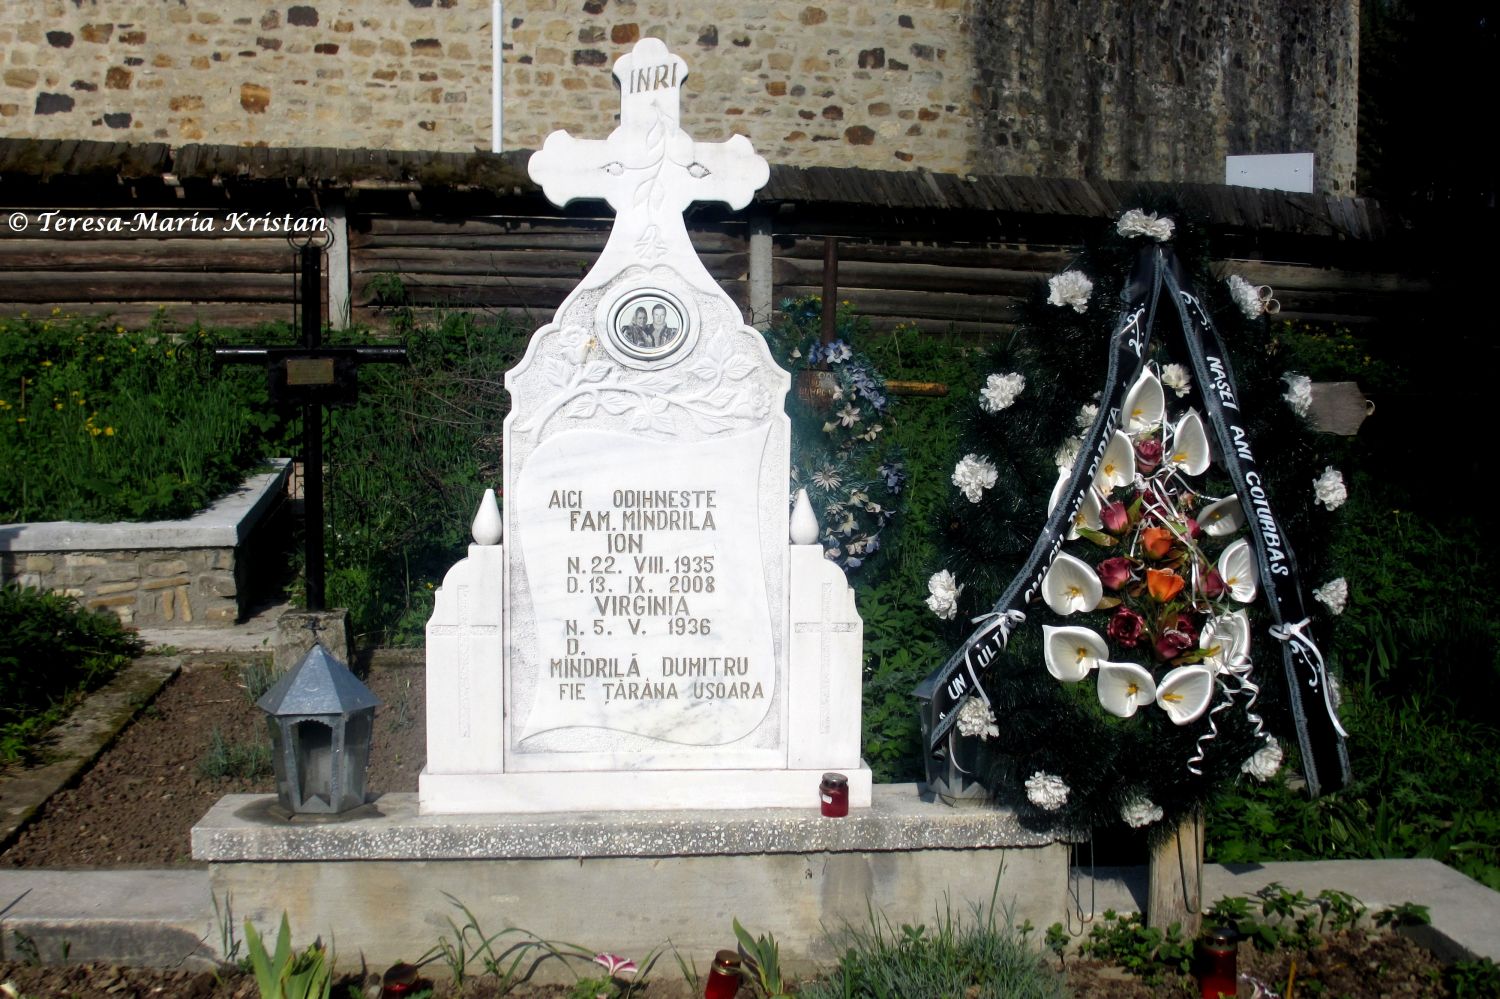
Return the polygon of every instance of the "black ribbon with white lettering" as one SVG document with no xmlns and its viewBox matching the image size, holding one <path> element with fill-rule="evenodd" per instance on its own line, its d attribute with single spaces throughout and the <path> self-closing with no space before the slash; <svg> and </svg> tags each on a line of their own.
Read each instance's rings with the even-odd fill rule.
<svg viewBox="0 0 1500 999">
<path fill-rule="evenodd" d="M 1349 762 L 1344 738 L 1346 734 L 1338 720 L 1323 659 L 1313 639 L 1291 543 L 1275 518 L 1240 412 L 1232 368 L 1222 340 L 1202 304 L 1191 291 L 1178 259 L 1167 250 L 1163 279 L 1180 315 L 1189 355 L 1223 465 L 1234 485 L 1249 524 L 1261 588 L 1270 597 L 1266 602 L 1273 624 L 1271 633 L 1282 645 L 1287 691 L 1299 743 L 1308 791 L 1313 796 L 1344 787 L 1349 781 Z"/>
<path fill-rule="evenodd" d="M 918 690 L 918 697 L 931 696 L 930 716 L 933 720 L 926 734 L 930 753 L 941 758 L 956 720 L 955 708 L 966 696 L 976 692 L 983 696 L 979 673 L 1005 649 L 1014 626 L 1026 620 L 1023 608 L 1036 595 L 1088 493 L 1104 452 L 1120 422 L 1120 410 L 1125 394 L 1138 377 L 1145 360 L 1160 292 L 1165 259 L 1156 246 L 1143 249 L 1121 294 L 1125 307 L 1111 339 L 1105 383 L 1100 397 L 1099 412 L 1082 442 L 1061 498 L 1049 516 L 1025 563 L 989 612 L 974 619 L 981 624 L 940 669 L 927 678 Z"/>
<path fill-rule="evenodd" d="M 926 748 L 933 757 L 943 757 L 958 714 L 954 709 L 972 692 L 983 696 L 979 675 L 1005 648 L 1014 627 L 1025 620 L 1024 608 L 1035 596 L 1089 490 L 1103 453 L 1120 421 L 1122 400 L 1144 365 L 1160 293 L 1164 287 L 1175 304 L 1221 460 L 1238 493 L 1249 524 L 1261 582 L 1273 622 L 1271 632 L 1282 644 L 1289 698 L 1310 793 L 1315 796 L 1348 784 L 1349 767 L 1343 732 L 1331 701 L 1326 670 L 1310 631 L 1293 553 L 1273 514 L 1244 427 L 1240 425 L 1232 369 L 1218 333 L 1181 272 L 1181 265 L 1168 247 L 1154 246 L 1143 249 L 1122 295 L 1125 310 L 1112 338 L 1107 372 L 1098 415 L 1083 441 L 1061 500 L 1049 516 L 1028 558 L 990 612 L 975 619 L 980 625 L 942 667 L 924 681 L 917 693 L 931 699 Z M 1322 700 L 1322 706 L 1309 711 L 1307 699 Z"/>
</svg>

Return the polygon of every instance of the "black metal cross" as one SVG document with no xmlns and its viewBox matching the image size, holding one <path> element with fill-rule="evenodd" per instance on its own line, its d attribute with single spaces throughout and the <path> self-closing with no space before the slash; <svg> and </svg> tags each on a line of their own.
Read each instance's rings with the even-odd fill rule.
<svg viewBox="0 0 1500 999">
<path fill-rule="evenodd" d="M 266 366 L 271 401 L 279 404 L 301 403 L 303 420 L 302 445 L 304 509 L 305 575 L 307 608 L 311 611 L 325 610 L 325 583 L 323 457 L 323 406 L 351 404 L 358 397 L 357 367 L 364 363 L 407 363 L 406 349 L 392 346 L 325 346 L 322 342 L 321 285 L 321 248 L 310 243 L 300 248 L 301 345 L 288 347 L 236 346 L 217 348 L 213 351 L 216 363 L 258 363 Z"/>
</svg>

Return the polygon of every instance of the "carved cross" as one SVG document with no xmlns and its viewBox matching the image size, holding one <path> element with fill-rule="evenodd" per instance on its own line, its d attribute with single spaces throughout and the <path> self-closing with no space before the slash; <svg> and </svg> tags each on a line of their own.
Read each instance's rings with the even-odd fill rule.
<svg viewBox="0 0 1500 999">
<path fill-rule="evenodd" d="M 833 584 L 825 581 L 822 585 L 822 594 L 820 620 L 813 622 L 799 622 L 794 625 L 795 633 L 819 633 L 821 637 L 819 649 L 820 688 L 820 712 L 819 729 L 821 735 L 831 731 L 830 677 L 831 635 L 837 633 L 847 633 L 855 631 L 857 626 L 854 622 L 832 622 L 832 608 Z"/>
<path fill-rule="evenodd" d="M 695 259 L 681 214 L 694 201 L 720 201 L 742 209 L 769 177 L 769 167 L 744 136 L 735 135 L 723 142 L 697 142 L 679 127 L 681 87 L 688 74 L 685 60 L 669 52 L 661 40 L 645 37 L 615 63 L 613 74 L 621 88 L 620 126 L 605 140 L 577 139 L 564 130 L 552 132 L 527 164 L 531 178 L 541 184 L 547 197 L 560 207 L 577 199 L 604 198 L 616 212 L 617 219 L 606 249 L 585 284 L 600 284 L 631 263 L 650 265 L 669 254 Z"/>
<path fill-rule="evenodd" d="M 461 584 L 456 587 L 456 624 L 429 624 L 428 629 L 429 634 L 457 636 L 459 645 L 459 667 L 458 674 L 459 696 L 459 732 L 461 737 L 468 738 L 471 732 L 472 653 L 470 639 L 476 636 L 494 636 L 500 634 L 500 625 L 475 623 L 471 619 L 469 586 Z"/>
</svg>

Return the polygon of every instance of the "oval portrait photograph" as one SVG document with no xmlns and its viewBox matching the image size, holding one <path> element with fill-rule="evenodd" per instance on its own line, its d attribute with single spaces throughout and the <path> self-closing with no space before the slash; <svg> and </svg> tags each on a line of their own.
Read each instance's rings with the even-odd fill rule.
<svg viewBox="0 0 1500 999">
<path fill-rule="evenodd" d="M 681 341 L 685 332 L 682 314 L 677 304 L 663 295 L 648 292 L 628 298 L 618 306 L 611 323 L 616 341 L 628 352 L 642 358 L 657 358 L 671 352 Z"/>
</svg>

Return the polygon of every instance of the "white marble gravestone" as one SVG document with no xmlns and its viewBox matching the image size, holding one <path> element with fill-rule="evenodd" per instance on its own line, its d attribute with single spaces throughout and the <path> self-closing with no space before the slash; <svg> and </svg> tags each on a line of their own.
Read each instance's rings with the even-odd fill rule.
<svg viewBox="0 0 1500 999">
<path fill-rule="evenodd" d="M 783 406 L 790 379 L 693 251 L 681 214 L 693 201 L 719 201 L 742 209 L 768 177 L 768 166 L 742 135 L 723 142 L 696 142 L 679 128 L 678 107 L 687 64 L 648 37 L 613 67 L 621 92 L 620 126 L 605 140 L 583 140 L 555 131 L 530 161 L 531 175 L 558 206 L 580 198 L 606 198 L 618 217 L 601 257 L 505 378 L 513 406 L 504 428 L 504 536 L 476 528 L 476 545 L 445 577 L 427 633 L 428 759 L 419 787 L 425 813 L 817 806 L 819 777 L 829 769 L 849 775 L 853 806 L 869 805 L 870 773 L 859 757 L 861 624 L 842 573 L 815 544 L 788 544 L 789 422 Z"/>
</svg>

